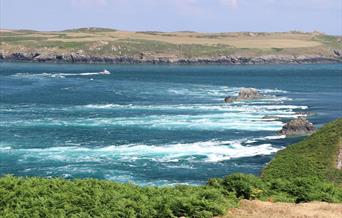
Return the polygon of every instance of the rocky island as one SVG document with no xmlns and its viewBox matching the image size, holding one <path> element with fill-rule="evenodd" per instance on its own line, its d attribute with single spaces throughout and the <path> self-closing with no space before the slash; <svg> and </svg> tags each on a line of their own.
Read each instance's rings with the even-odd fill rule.
<svg viewBox="0 0 342 218">
<path fill-rule="evenodd" d="M 280 134 L 289 136 L 302 135 L 307 135 L 312 134 L 315 130 L 315 126 L 304 117 L 299 117 L 297 118 L 292 120 L 286 123 L 279 132 Z"/>
<path fill-rule="evenodd" d="M 255 100 L 264 98 L 265 96 L 255 89 L 253 88 L 241 88 L 239 92 L 238 96 L 228 96 L 223 100 L 227 103 L 230 103 L 239 101 L 250 100 Z"/>
</svg>

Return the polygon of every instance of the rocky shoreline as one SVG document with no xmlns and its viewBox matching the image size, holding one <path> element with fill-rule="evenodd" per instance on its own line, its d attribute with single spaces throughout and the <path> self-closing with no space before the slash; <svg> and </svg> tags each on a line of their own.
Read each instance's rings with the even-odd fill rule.
<svg viewBox="0 0 342 218">
<path fill-rule="evenodd" d="M 181 58 L 159 57 L 144 57 L 143 55 L 133 56 L 98 56 L 79 54 L 75 53 L 69 54 L 58 54 L 17 52 L 15 53 L 0 53 L 0 61 L 17 62 L 32 62 L 55 63 L 77 63 L 100 64 L 214 64 L 237 65 L 269 64 L 307 64 L 330 63 L 342 63 L 342 56 L 338 55 L 329 57 L 317 55 L 304 56 L 280 55 L 268 55 L 256 57 L 234 56 L 205 57 L 201 58 Z"/>
</svg>

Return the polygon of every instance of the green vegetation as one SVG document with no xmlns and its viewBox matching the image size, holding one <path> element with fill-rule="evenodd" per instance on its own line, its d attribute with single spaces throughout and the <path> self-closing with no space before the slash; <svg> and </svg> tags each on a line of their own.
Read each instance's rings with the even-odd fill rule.
<svg viewBox="0 0 342 218">
<path fill-rule="evenodd" d="M 342 189 L 332 183 L 325 181 L 323 181 L 315 177 L 300 177 L 284 179 L 271 179 L 267 181 L 253 175 L 239 174 L 234 174 L 227 176 L 223 179 L 213 179 L 209 180 L 208 185 L 222 189 L 228 193 L 234 193 L 237 198 L 241 199 L 255 199 L 272 201 L 277 202 L 293 202 L 297 203 L 302 202 L 318 201 L 333 202 L 342 202 Z"/>
<path fill-rule="evenodd" d="M 0 178 L 0 217 L 119 217 L 197 217 L 211 217 L 224 214 L 229 208 L 237 207 L 240 199 L 255 199 L 285 202 L 302 202 L 313 201 L 342 202 L 342 189 L 330 183 L 313 178 L 298 178 L 287 180 L 279 179 L 265 182 L 257 176 L 241 174 L 234 174 L 221 179 L 210 179 L 207 185 L 197 186 L 153 187 L 141 187 L 130 184 L 121 184 L 109 181 L 104 181 L 92 179 L 75 180 L 33 178 L 22 178 L 7 176 Z"/>
<path fill-rule="evenodd" d="M 237 207 L 240 199 L 257 199 L 278 202 L 298 202 L 320 201 L 342 203 L 342 187 L 335 182 L 341 183 L 341 172 L 334 168 L 339 147 L 341 145 L 342 119 L 338 119 L 322 128 L 316 133 L 299 143 L 290 146 L 278 154 L 272 162 L 266 168 L 261 177 L 243 174 L 234 174 L 221 178 L 210 179 L 206 185 L 198 186 L 186 186 L 182 185 L 171 187 L 141 187 L 131 184 L 122 184 L 105 180 L 87 179 L 68 180 L 56 178 L 52 179 L 38 178 L 33 177 L 27 178 L 8 176 L 0 177 L 0 217 L 121 217 L 210 217 L 222 215 L 230 208 Z"/>
<path fill-rule="evenodd" d="M 329 180 L 338 183 L 342 183 L 342 171 L 337 169 L 336 167 L 338 152 L 342 145 L 342 118 L 328 124 L 312 135 L 299 143 L 288 146 L 285 150 L 278 152 L 274 159 L 268 164 L 263 173 L 262 177 L 267 180 L 270 179 L 280 178 L 284 179 L 288 178 L 305 177 L 316 177 L 320 179 Z"/>
<path fill-rule="evenodd" d="M 316 40 L 332 48 L 342 49 L 342 37 L 339 37 L 327 35 L 320 35 L 315 38 L 315 40 Z"/>
<path fill-rule="evenodd" d="M 108 181 L 103 181 L 91 179 L 79 180 L 75 180 L 32 178 L 18 178 L 10 176 L 0 178 L 0 217 L 106 217 L 178 217 L 182 216 L 193 217 L 211 217 L 217 215 L 223 214 L 227 208 L 236 205 L 237 201 L 234 196 L 225 196 L 219 189 L 209 186 L 181 186 L 160 188 L 156 187 L 141 187 L 130 184 L 121 184 Z"/>
<path fill-rule="evenodd" d="M 42 53 L 65 54 L 78 53 L 86 55 L 109 56 L 122 56 L 139 57 L 143 52 L 146 57 L 153 58 L 157 57 L 174 58 L 198 58 L 219 57 L 223 55 L 231 55 L 251 57 L 266 55 L 320 55 L 328 57 L 334 56 L 332 49 L 342 49 L 342 37 L 313 33 L 290 32 L 284 33 L 208 33 L 186 32 L 162 32 L 150 31 L 130 32 L 111 29 L 92 27 L 94 28 L 83 28 L 60 31 L 44 32 L 25 30 L 0 30 L 0 39 L 1 47 L 0 52 L 5 53 L 14 53 L 18 51 L 32 53 Z"/>
<path fill-rule="evenodd" d="M 65 30 L 62 32 L 112 32 L 117 30 L 109 28 L 94 27 L 90 27 L 88 28 L 83 28 L 71 29 Z"/>
</svg>

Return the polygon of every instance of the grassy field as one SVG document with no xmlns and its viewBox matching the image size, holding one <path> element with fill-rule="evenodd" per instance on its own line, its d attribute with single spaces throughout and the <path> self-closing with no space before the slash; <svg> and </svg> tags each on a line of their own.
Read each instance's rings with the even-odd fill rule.
<svg viewBox="0 0 342 218">
<path fill-rule="evenodd" d="M 0 51 L 9 53 L 14 52 L 32 52 L 60 54 L 78 53 L 83 54 L 114 56 L 137 56 L 144 55 L 148 57 L 187 58 L 206 57 L 214 57 L 226 55 L 256 56 L 273 54 L 288 55 L 321 55 L 330 56 L 334 55 L 331 49 L 342 49 L 342 37 L 330 36 L 318 33 L 287 32 L 283 33 L 208 33 L 186 32 L 131 32 L 100 28 L 83 28 L 56 32 L 42 32 L 27 30 L 0 30 L 0 37 L 1 47 Z"/>
<path fill-rule="evenodd" d="M 251 200 L 258 199 L 262 201 L 298 203 L 316 201 L 339 203 L 339 205 L 319 205 L 311 204 L 300 208 L 292 204 L 278 204 L 272 205 L 265 203 L 255 203 L 248 201 L 246 205 L 242 205 L 241 210 L 234 210 L 235 217 L 252 217 L 246 215 L 251 214 L 255 216 L 269 214 L 279 217 L 292 217 L 287 215 L 305 214 L 309 211 L 308 217 L 316 215 L 314 211 L 323 211 L 326 216 L 342 212 L 339 208 L 342 202 L 341 171 L 336 169 L 337 155 L 341 140 L 342 128 L 342 119 L 339 119 L 323 127 L 314 134 L 301 142 L 290 146 L 278 154 L 265 170 L 262 177 L 244 174 L 234 174 L 221 178 L 210 179 L 206 185 L 198 186 L 190 186 L 182 185 L 170 187 L 142 187 L 131 184 L 122 184 L 105 180 L 85 179 L 68 180 L 56 178 L 51 179 L 30 177 L 29 178 L 8 176 L 0 176 L 0 217 L 126 217 L 139 218 L 162 217 L 190 217 L 207 218 L 227 214 L 229 209 L 238 207 L 239 203 L 242 199 Z M 294 213 L 283 213 L 287 210 L 292 210 Z M 251 209 L 265 212 L 248 211 Z"/>
</svg>

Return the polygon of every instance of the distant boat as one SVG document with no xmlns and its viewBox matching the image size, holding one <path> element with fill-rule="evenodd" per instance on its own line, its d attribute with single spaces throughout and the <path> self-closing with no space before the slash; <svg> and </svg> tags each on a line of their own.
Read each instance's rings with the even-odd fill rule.
<svg viewBox="0 0 342 218">
<path fill-rule="evenodd" d="M 109 71 L 105 69 L 105 70 L 100 72 L 100 74 L 109 75 L 110 73 L 110 71 Z"/>
</svg>

